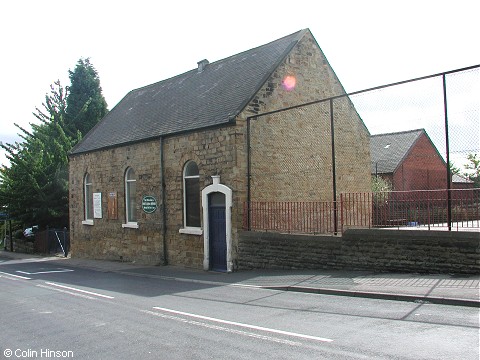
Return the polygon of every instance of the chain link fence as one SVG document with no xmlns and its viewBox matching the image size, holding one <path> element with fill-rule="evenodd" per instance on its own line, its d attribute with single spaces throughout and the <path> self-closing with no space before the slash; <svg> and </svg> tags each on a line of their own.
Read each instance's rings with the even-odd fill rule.
<svg viewBox="0 0 480 360">
<path fill-rule="evenodd" d="M 466 213 L 468 227 L 478 228 L 480 140 L 480 65 L 423 77 L 338 96 L 255 116 L 248 119 L 249 162 L 248 167 L 248 192 L 244 228 L 254 230 L 309 233 L 337 233 L 348 227 L 424 226 L 430 228 L 441 221 L 450 230 L 455 219 L 451 214 Z M 394 219 L 384 211 L 381 215 L 374 212 L 375 202 L 380 197 L 388 201 L 390 209 L 397 199 L 408 216 L 398 217 L 400 212 L 396 210 L 391 212 Z M 429 214 L 432 197 L 436 199 L 433 212 Z M 422 214 L 421 218 L 411 217 L 413 213 Z M 363 199 L 355 203 L 350 199 Z M 348 220 L 361 218 L 361 222 Z M 435 217 L 433 213 L 443 215 Z"/>
<path fill-rule="evenodd" d="M 364 91 L 350 96 L 366 125 L 372 134 L 398 133 L 418 129 L 424 129 L 438 152 L 446 163 L 448 157 L 454 169 L 462 176 L 471 172 L 464 168 L 469 162 L 467 157 L 471 154 L 480 156 L 480 69 L 478 66 L 469 69 L 449 72 L 409 81 L 368 91 Z M 372 159 L 372 164 L 381 166 L 389 161 L 389 153 L 385 151 L 382 158 Z"/>
</svg>

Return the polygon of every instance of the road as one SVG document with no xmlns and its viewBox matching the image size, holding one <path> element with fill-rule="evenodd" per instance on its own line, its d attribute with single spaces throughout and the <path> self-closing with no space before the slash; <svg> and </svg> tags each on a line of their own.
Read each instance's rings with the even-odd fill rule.
<svg viewBox="0 0 480 360">
<path fill-rule="evenodd" d="M 479 308 L 344 297 L 262 289 L 250 286 L 219 285 L 174 279 L 162 279 L 59 265 L 55 262 L 38 261 L 27 263 L 19 261 L 0 261 L 0 358 L 150 359 L 448 359 L 479 359 Z"/>
</svg>

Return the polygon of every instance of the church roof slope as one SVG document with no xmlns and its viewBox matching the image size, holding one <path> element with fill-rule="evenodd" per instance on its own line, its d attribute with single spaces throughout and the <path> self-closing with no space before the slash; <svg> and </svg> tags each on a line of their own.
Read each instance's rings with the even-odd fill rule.
<svg viewBox="0 0 480 360">
<path fill-rule="evenodd" d="M 205 61 L 199 62 L 199 67 L 171 78 L 131 91 L 72 149 L 71 154 L 78 154 L 146 140 L 172 134 L 226 124 L 232 121 L 243 109 L 285 57 L 309 29 L 302 30 L 269 43 L 209 64 Z"/>
</svg>

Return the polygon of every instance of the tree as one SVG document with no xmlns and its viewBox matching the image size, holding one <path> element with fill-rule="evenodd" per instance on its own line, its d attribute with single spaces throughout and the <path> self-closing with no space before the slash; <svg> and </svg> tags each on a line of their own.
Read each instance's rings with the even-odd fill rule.
<svg viewBox="0 0 480 360">
<path fill-rule="evenodd" d="M 376 206 L 380 206 L 385 205 L 388 198 L 393 188 L 391 181 L 380 176 L 372 176 L 372 183 L 373 201 Z"/>
<path fill-rule="evenodd" d="M 463 174 L 475 183 L 475 187 L 480 187 L 480 158 L 475 154 L 472 153 L 467 155 L 467 157 L 468 163 L 463 167 L 468 171 Z"/>
<path fill-rule="evenodd" d="M 25 225 L 33 225 L 57 227 L 68 226 L 68 154 L 72 147 L 107 113 L 107 106 L 101 91 L 98 75 L 88 59 L 79 59 L 74 71 L 69 71 L 71 87 L 63 87 L 58 80 L 51 87 L 50 92 L 45 95 L 45 101 L 33 114 L 40 123 L 30 124 L 31 132 L 16 124 L 22 141 L 11 144 L 2 144 L 11 165 L 0 169 L 0 204 L 6 208 L 10 215 Z"/>
<path fill-rule="evenodd" d="M 450 161 L 448 165 L 450 170 L 451 175 L 455 174 L 459 175 L 461 171 L 460 168 L 457 167 Z"/>
<path fill-rule="evenodd" d="M 102 90 L 100 86 L 100 80 L 97 72 L 90 62 L 89 58 L 85 59 L 79 59 L 75 68 L 73 71 L 69 70 L 69 76 L 71 83 L 69 89 L 69 94 L 66 100 L 66 122 L 69 132 L 74 133 L 78 130 L 83 136 L 105 116 L 107 112 L 107 104 L 102 94 Z"/>
<path fill-rule="evenodd" d="M 34 115 L 40 122 L 40 124 L 30 124 L 33 130 L 29 131 L 16 124 L 23 142 L 3 145 L 11 166 L 0 169 L 0 196 L 7 205 L 10 216 L 26 224 L 33 225 L 62 227 L 68 225 L 68 153 L 80 137 L 69 136 L 65 131 L 65 113 L 67 92 L 58 81 L 51 88 L 50 94 L 46 94 L 46 101 L 42 104 L 43 110 L 36 108 Z"/>
<path fill-rule="evenodd" d="M 376 193 L 392 191 L 393 187 L 391 181 L 380 176 L 372 176 L 372 192 Z"/>
</svg>

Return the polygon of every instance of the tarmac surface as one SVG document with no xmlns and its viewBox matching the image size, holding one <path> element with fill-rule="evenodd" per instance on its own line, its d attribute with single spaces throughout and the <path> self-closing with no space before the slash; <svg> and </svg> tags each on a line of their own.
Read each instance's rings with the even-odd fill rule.
<svg viewBox="0 0 480 360">
<path fill-rule="evenodd" d="M 126 262 L 84 259 L 59 256 L 48 257 L 4 251 L 0 251 L 0 267 L 2 263 L 49 261 L 61 262 L 63 266 L 83 268 L 105 272 L 114 272 L 135 276 L 218 285 L 253 287 L 281 290 L 333 295 L 371 298 L 473 307 L 480 307 L 480 275 L 430 274 L 406 273 L 377 273 L 370 271 L 318 270 L 245 270 L 228 273 L 206 271 L 175 266 L 149 266 Z"/>
</svg>

